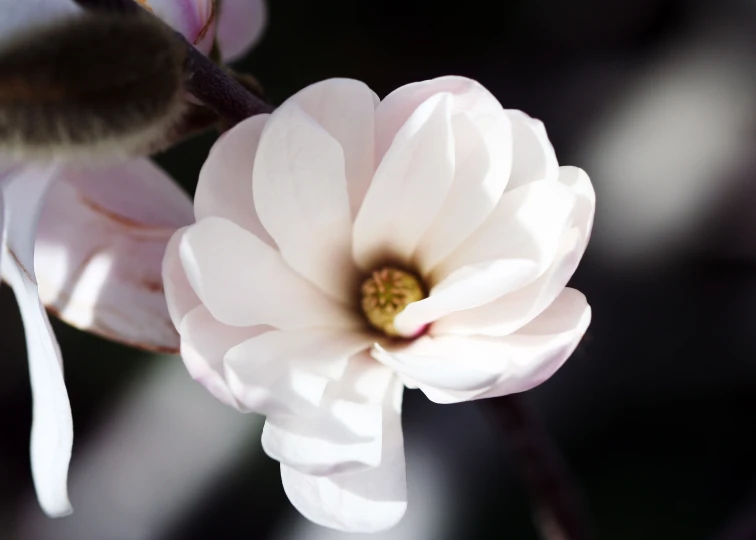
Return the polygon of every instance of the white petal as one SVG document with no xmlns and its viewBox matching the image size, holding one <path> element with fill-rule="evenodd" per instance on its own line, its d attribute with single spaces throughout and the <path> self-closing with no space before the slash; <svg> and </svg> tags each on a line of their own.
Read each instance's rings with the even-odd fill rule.
<svg viewBox="0 0 756 540">
<path fill-rule="evenodd" d="M 139 0 L 140 4 L 159 17 L 169 25 L 183 35 L 189 42 L 194 44 L 203 54 L 208 54 L 212 48 L 215 37 L 215 0 Z"/>
<path fill-rule="evenodd" d="M 216 320 L 204 306 L 198 306 L 183 317 L 179 328 L 181 337 L 181 356 L 191 376 L 210 391 L 218 399 L 222 402 L 243 411 L 248 410 L 234 396 L 226 379 L 225 368 L 223 361 L 225 354 L 234 347 L 257 335 L 272 330 L 268 326 L 236 327 L 224 325 Z"/>
<path fill-rule="evenodd" d="M 507 110 L 512 126 L 514 160 L 507 190 L 512 190 L 528 183 L 540 180 L 556 180 L 558 173 L 558 164 L 555 153 L 542 122 L 534 119 L 519 110 Z"/>
<path fill-rule="evenodd" d="M 307 413 L 295 415 L 288 414 L 271 416 L 267 419 L 262 437 L 263 448 L 269 456 L 303 473 L 319 476 L 325 476 L 379 466 L 381 461 L 381 444 L 383 405 L 387 391 L 394 388 L 396 378 L 391 370 L 371 359 L 368 355 L 364 353 L 351 358 L 345 372 L 339 379 L 329 383 L 324 392 L 320 405 Z M 371 342 L 367 341 L 362 345 L 367 348 Z"/>
<path fill-rule="evenodd" d="M 217 31 L 217 39 L 224 62 L 231 62 L 240 58 L 259 41 L 267 22 L 267 9 L 265 0 L 223 0 L 220 9 Z"/>
<path fill-rule="evenodd" d="M 384 401 L 382 433 L 381 464 L 376 468 L 327 476 L 308 475 L 282 464 L 281 471 L 284 488 L 291 502 L 306 518 L 320 525 L 348 532 L 377 532 L 394 526 L 403 516 L 406 510 L 406 475 L 400 412 L 401 408 L 402 385 L 396 378 Z"/>
<path fill-rule="evenodd" d="M 255 209 L 252 184 L 253 168 L 262 131 L 270 115 L 265 114 L 254 116 L 238 124 L 219 138 L 212 148 L 200 172 L 199 179 L 194 199 L 194 213 L 197 221 L 212 216 L 225 218 L 248 230 L 269 245 L 275 246 L 275 243 L 262 225 Z"/>
<path fill-rule="evenodd" d="M 380 100 L 373 91 L 362 82 L 350 79 L 330 79 L 309 86 L 291 97 L 290 101 L 297 103 L 312 119 L 340 144 L 343 152 L 352 219 L 356 216 L 375 173 L 374 147 L 376 107 Z"/>
<path fill-rule="evenodd" d="M 571 355 L 590 323 L 591 311 L 583 295 L 570 288 L 564 290 L 554 303 L 529 324 L 509 336 L 500 337 L 478 336 L 442 336 L 425 338 L 412 343 L 406 351 L 389 353 L 390 357 L 375 355 L 383 362 L 390 364 L 401 373 L 406 373 L 431 400 L 442 403 L 450 403 L 498 396 L 525 391 L 547 380 Z"/>
<path fill-rule="evenodd" d="M 228 351 L 225 355 L 226 374 L 232 391 L 241 404 L 249 409 L 268 415 L 278 412 L 296 412 L 307 411 L 319 405 L 328 382 L 342 376 L 347 365 L 348 358 L 357 352 L 369 348 L 371 341 L 370 336 L 336 330 L 310 330 L 295 332 L 272 331 L 247 340 Z"/>
<path fill-rule="evenodd" d="M 183 319 L 188 313 L 202 303 L 192 288 L 189 282 L 181 262 L 179 251 L 180 244 L 187 226 L 176 231 L 169 240 L 163 260 L 162 274 L 167 305 L 169 314 L 175 327 L 180 328 Z"/>
<path fill-rule="evenodd" d="M 82 10 L 73 0 L 0 0 L 0 12 L 2 16 L 0 20 L 0 40 L 9 39 L 20 33 L 38 26 L 45 25 L 63 18 L 74 16 L 80 14 Z"/>
<path fill-rule="evenodd" d="M 161 351 L 177 351 L 178 338 L 166 308 L 161 270 L 162 258 L 175 227 L 192 222 L 191 200 L 166 174 L 146 160 L 136 160 L 121 165 L 95 169 L 66 168 L 52 185 L 39 222 L 35 258 L 40 297 L 45 305 L 62 319 L 79 328 L 132 346 Z"/>
<path fill-rule="evenodd" d="M 211 217 L 189 227 L 184 233 L 179 248 L 181 261 L 192 288 L 216 319 L 231 326 L 250 326 L 265 324 L 284 329 L 295 329 L 333 327 L 353 327 L 360 324 L 357 318 L 328 297 L 293 271 L 277 252 L 246 230 L 225 219 Z"/>
<path fill-rule="evenodd" d="M 477 82 L 463 77 L 449 76 L 404 86 L 391 93 L 376 110 L 376 126 L 379 157 L 383 156 L 396 133 L 417 106 L 435 94 L 447 92 L 452 94 L 452 126 L 455 148 L 455 170 L 453 184 L 444 204 L 418 246 L 417 261 L 421 273 L 425 273 L 453 250 L 485 220 L 500 198 L 509 177 L 512 160 L 512 137 L 509 117 L 494 96 Z"/>
<path fill-rule="evenodd" d="M 364 270 L 369 270 L 377 263 L 389 259 L 408 265 L 420 240 L 437 215 L 443 204 L 452 183 L 454 171 L 454 144 L 451 120 L 452 96 L 447 93 L 440 93 L 430 98 L 418 107 L 395 136 L 392 144 L 381 161 L 354 224 L 353 250 L 355 261 Z"/>
<path fill-rule="evenodd" d="M 64 380 L 60 351 L 43 306 L 40 302 L 34 272 L 34 241 L 37 223 L 43 200 L 51 182 L 57 174 L 57 166 L 41 168 L 29 166 L 17 171 L 12 177 L 4 179 L 0 184 L 3 194 L 5 230 L 2 263 L 2 273 L 13 289 L 18 303 L 25 329 L 33 400 L 33 421 L 31 439 L 31 455 L 32 473 L 40 505 L 49 516 L 62 516 L 71 512 L 67 491 L 67 479 L 73 439 L 72 417 Z"/>
<path fill-rule="evenodd" d="M 572 167 L 561 167 L 559 181 L 570 188 L 576 196 L 577 200 L 571 228 L 566 231 L 561 239 L 558 254 L 551 266 L 541 277 L 523 288 L 489 303 L 470 310 L 455 312 L 435 322 L 431 330 L 435 334 L 479 334 L 504 336 L 525 325 L 550 305 L 562 291 L 577 267 L 587 245 L 593 220 L 595 204 L 595 196 L 589 179 L 582 170 Z"/>
<path fill-rule="evenodd" d="M 345 172 L 344 152 L 340 144 L 294 102 L 290 100 L 275 111 L 265 127 L 259 144 L 253 178 L 255 204 L 260 220 L 280 248 L 282 257 L 297 272 L 338 300 L 348 302 L 353 294 L 357 275 L 351 257 L 351 240 L 352 224 Z"/>
</svg>

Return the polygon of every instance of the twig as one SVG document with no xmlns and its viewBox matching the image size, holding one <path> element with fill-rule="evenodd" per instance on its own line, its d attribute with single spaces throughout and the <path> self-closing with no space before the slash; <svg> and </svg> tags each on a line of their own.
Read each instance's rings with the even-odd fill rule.
<svg viewBox="0 0 756 540">
<path fill-rule="evenodd" d="M 593 538 L 582 503 L 582 498 L 572 479 L 562 458 L 520 396 L 512 395 L 480 402 L 495 415 L 511 444 L 514 464 L 526 485 L 534 504 L 534 516 L 537 527 L 545 540 L 589 540 Z"/>
</svg>

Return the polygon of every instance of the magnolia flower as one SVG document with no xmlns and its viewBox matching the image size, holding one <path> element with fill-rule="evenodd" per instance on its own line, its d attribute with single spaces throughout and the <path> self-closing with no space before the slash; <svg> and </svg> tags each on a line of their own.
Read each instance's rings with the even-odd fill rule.
<svg viewBox="0 0 756 540">
<path fill-rule="evenodd" d="M 220 400 L 236 408 L 268 415 L 261 441 L 267 454 L 280 462 L 284 488 L 294 506 L 311 521 L 336 529 L 367 532 L 389 528 L 404 515 L 406 504 L 405 471 L 400 413 L 403 387 L 421 389 L 433 402 L 450 403 L 499 396 L 529 389 L 551 376 L 574 350 L 589 324 L 591 311 L 582 293 L 565 287 L 586 248 L 594 213 L 594 192 L 586 173 L 574 167 L 560 167 L 542 124 L 519 111 L 506 110 L 478 82 L 459 77 L 448 77 L 404 86 L 380 101 L 366 85 L 352 80 L 329 80 L 301 90 L 271 115 L 252 117 L 225 134 L 216 144 L 202 169 L 194 203 L 196 223 L 176 232 L 169 244 L 162 268 L 169 310 L 181 337 L 181 353 L 189 372 Z"/>
<path fill-rule="evenodd" d="M 66 485 L 73 438 L 71 411 L 64 381 L 60 351 L 44 307 L 74 326 L 133 346 L 160 351 L 176 351 L 179 341 L 166 309 L 161 276 L 161 263 L 168 239 L 176 229 L 191 222 L 191 201 L 171 179 L 148 160 L 141 158 L 113 165 L 87 166 L 81 164 L 0 162 L 0 227 L 2 276 L 14 290 L 25 327 L 34 405 L 31 445 L 32 473 L 40 505 L 49 516 L 63 516 L 71 511 Z M 219 18 L 211 0 L 143 0 L 140 3 L 180 31 L 201 50 L 209 53 L 215 33 L 215 20 L 219 20 L 218 38 L 223 56 L 231 59 L 244 53 L 262 30 L 263 7 L 260 0 L 225 0 Z M 66 17 L 77 17 L 83 11 L 73 0 L 0 0 L 0 42 Z"/>
</svg>

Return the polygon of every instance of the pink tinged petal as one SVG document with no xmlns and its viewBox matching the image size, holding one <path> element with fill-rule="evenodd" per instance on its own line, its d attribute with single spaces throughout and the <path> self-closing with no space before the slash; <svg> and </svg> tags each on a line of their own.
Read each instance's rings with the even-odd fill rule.
<svg viewBox="0 0 756 540">
<path fill-rule="evenodd" d="M 223 0 L 220 6 L 220 11 L 217 29 L 217 39 L 224 62 L 231 62 L 241 58 L 258 42 L 265 28 L 267 21 L 267 8 L 265 0 Z"/>
<path fill-rule="evenodd" d="M 212 48 L 215 36 L 215 4 L 215 0 L 136 0 L 142 5 L 184 36 L 189 42 L 194 44 L 203 54 L 208 54 Z"/>
<path fill-rule="evenodd" d="M 167 245 L 163 261 L 162 274 L 167 305 L 169 314 L 174 325 L 177 329 L 181 327 L 182 322 L 185 316 L 196 307 L 201 305 L 201 301 L 193 290 L 184 270 L 180 259 L 179 248 L 184 233 L 189 227 L 185 227 L 176 231 L 170 239 Z"/>
<path fill-rule="evenodd" d="M 555 153 L 542 122 L 534 119 L 519 110 L 507 110 L 512 125 L 514 150 L 514 157 L 510 179 L 507 185 L 507 190 L 512 190 L 528 183 L 540 180 L 556 180 L 558 173 L 558 164 Z"/>
<path fill-rule="evenodd" d="M 231 326 L 251 326 L 263 324 L 286 330 L 335 327 L 347 328 L 359 326 L 360 322 L 356 316 L 327 296 L 292 270 L 278 253 L 251 233 L 228 220 L 211 216 L 188 228 L 184 233 L 179 246 L 180 259 L 193 290 L 216 319 Z"/>
<path fill-rule="evenodd" d="M 294 332 L 272 331 L 247 340 L 228 350 L 224 358 L 229 386 L 237 400 L 250 410 L 269 415 L 279 413 L 301 413 L 318 407 L 329 382 L 340 378 L 344 373 L 350 356 L 369 347 L 371 343 L 370 335 L 325 329 Z"/>
<path fill-rule="evenodd" d="M 297 415 L 285 414 L 273 415 L 267 419 L 262 437 L 262 445 L 269 456 L 305 474 L 323 476 L 378 467 L 382 459 L 381 447 L 383 411 L 386 392 L 396 384 L 393 371 L 374 361 L 367 354 L 363 353 L 351 358 L 342 376 L 328 384 L 318 407 Z M 370 346 L 369 340 L 363 346 Z"/>
<path fill-rule="evenodd" d="M 284 464 L 280 465 L 284 489 L 292 504 L 308 519 L 320 525 L 343 531 L 368 533 L 386 530 L 398 523 L 406 511 L 406 475 L 400 411 L 403 387 L 399 379 L 395 377 L 386 394 L 383 406 L 381 461 L 379 467 L 325 476 L 308 475 Z"/>
<path fill-rule="evenodd" d="M 354 224 L 353 249 L 355 261 L 364 270 L 369 270 L 376 264 L 387 258 L 403 264 L 410 264 L 418 243 L 438 214 L 450 189 L 454 174 L 454 140 L 451 118 L 453 99 L 450 93 L 442 93 L 429 98 L 416 109 L 394 137 L 393 142 L 381 161 Z"/>
<path fill-rule="evenodd" d="M 561 167 L 559 181 L 570 188 L 577 199 L 571 227 L 563 234 L 557 255 L 553 263 L 544 274 L 532 283 L 523 288 L 489 303 L 470 310 L 452 313 L 433 324 L 431 332 L 438 335 L 451 333 L 464 335 L 481 334 L 500 336 L 507 335 L 528 323 L 550 305 L 562 291 L 577 267 L 587 245 L 594 216 L 595 202 L 595 195 L 588 176 L 580 169 L 572 167 Z"/>
<path fill-rule="evenodd" d="M 221 217 L 232 221 L 251 232 L 267 244 L 275 247 L 275 243 L 262 225 L 255 209 L 252 184 L 253 171 L 260 139 L 264 127 L 270 115 L 265 114 L 252 117 L 240 123 L 220 137 L 211 150 L 201 170 L 194 200 L 194 209 L 196 220 L 200 221 L 209 216 Z"/>
<path fill-rule="evenodd" d="M 161 272 L 162 260 L 169 239 L 178 225 L 191 222 L 191 201 L 163 172 L 145 159 L 111 167 L 95 169 L 65 168 L 50 189 L 39 224 L 35 257 L 40 297 L 45 305 L 63 320 L 79 328 L 132 346 L 161 351 L 178 351 L 178 337 L 167 311 Z"/>
<path fill-rule="evenodd" d="M 350 301 L 356 286 L 357 273 L 351 258 L 351 237 L 352 225 L 345 172 L 344 152 L 340 144 L 321 127 L 293 101 L 288 101 L 271 115 L 261 137 L 254 169 L 253 189 L 257 213 L 262 223 L 280 248 L 281 256 L 294 270 L 334 298 L 345 303 Z"/>
<path fill-rule="evenodd" d="M 181 344 L 181 356 L 191 376 L 210 391 L 218 399 L 222 402 L 243 411 L 248 411 L 234 396 L 225 377 L 224 355 L 232 348 L 256 336 L 271 330 L 269 326 L 235 327 L 224 325 L 215 319 L 204 306 L 197 306 L 183 318 L 180 326 Z"/>
<path fill-rule="evenodd" d="M 440 280 L 431 290 L 428 298 L 409 305 L 396 317 L 395 326 L 402 335 L 410 336 L 426 325 L 452 313 L 483 305 L 527 285 L 544 273 L 557 255 L 561 238 L 569 226 L 575 203 L 575 196 L 568 187 L 557 183 L 535 182 L 505 194 L 492 214 L 463 244 L 434 270 L 431 281 Z"/>
<path fill-rule="evenodd" d="M 375 172 L 374 148 L 376 107 L 380 101 L 377 95 L 362 82 L 349 79 L 332 79 L 311 85 L 294 95 L 290 100 L 295 103 L 334 139 L 338 142 L 342 149 L 352 218 L 356 217 Z"/>
<path fill-rule="evenodd" d="M 40 505 L 47 514 L 54 517 L 66 515 L 72 511 L 67 494 L 67 478 L 73 440 L 73 429 L 71 411 L 64 380 L 60 350 L 39 297 L 34 272 L 34 244 L 37 222 L 43 201 L 50 184 L 57 174 L 57 165 L 43 168 L 30 166 L 19 169 L 0 182 L 3 197 L 5 225 L 2 264 L 2 273 L 14 291 L 25 328 L 33 400 L 33 420 L 31 438 L 31 457 L 32 473 Z"/>
<path fill-rule="evenodd" d="M 407 85 L 391 93 L 376 110 L 376 123 L 378 156 L 382 157 L 399 129 L 416 107 L 435 94 L 446 92 L 453 94 L 452 125 L 455 149 L 455 170 L 453 184 L 444 204 L 419 245 L 417 256 L 420 272 L 426 272 L 452 251 L 479 226 L 496 205 L 506 185 L 512 162 L 512 135 L 509 117 L 494 96 L 477 82 L 463 77 L 451 76 Z"/>
<path fill-rule="evenodd" d="M 20 34 L 37 26 L 49 24 L 63 18 L 75 16 L 81 13 L 82 9 L 72 0 L 0 0 L 0 12 L 2 16 L 0 20 L 0 40 L 12 39 L 15 34 Z"/>
</svg>

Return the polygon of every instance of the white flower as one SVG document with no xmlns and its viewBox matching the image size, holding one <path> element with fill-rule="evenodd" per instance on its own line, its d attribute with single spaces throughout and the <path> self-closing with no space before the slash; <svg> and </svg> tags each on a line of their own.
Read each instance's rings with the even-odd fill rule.
<svg viewBox="0 0 756 540">
<path fill-rule="evenodd" d="M 280 462 L 284 487 L 292 503 L 310 520 L 337 529 L 368 532 L 389 528 L 401 518 L 406 506 L 404 459 L 400 415 L 403 387 L 420 388 L 433 402 L 450 403 L 521 392 L 546 380 L 570 356 L 590 322 L 590 309 L 582 293 L 565 287 L 586 248 L 594 213 L 594 193 L 589 179 L 579 168 L 559 167 L 542 124 L 518 111 L 506 110 L 478 83 L 457 76 L 404 86 L 380 101 L 368 87 L 354 80 L 330 80 L 305 88 L 269 116 L 253 117 L 225 134 L 212 150 L 201 173 L 195 199 L 196 223 L 177 232 L 168 246 L 163 273 L 169 309 L 181 336 L 181 353 L 190 373 L 219 399 L 239 409 L 267 414 L 262 440 L 265 451 Z"/>
<path fill-rule="evenodd" d="M 67 477 L 73 439 L 72 417 L 63 375 L 61 354 L 44 307 L 74 326 L 133 346 L 160 351 L 176 351 L 179 341 L 166 309 L 161 276 L 161 263 L 167 242 L 176 229 L 191 222 L 191 204 L 185 193 L 164 173 L 145 158 L 90 168 L 79 164 L 35 164 L 0 161 L 0 262 L 3 277 L 13 289 L 24 322 L 34 403 L 31 449 L 32 472 L 40 504 L 49 516 L 61 516 L 72 512 L 67 493 Z M 211 48 L 217 19 L 212 0 L 154 0 L 139 2 L 165 20 L 206 53 Z M 79 16 L 83 10 L 72 0 L 0 0 L 0 42 L 62 18 Z M 224 0 L 218 37 L 225 57 L 240 55 L 256 40 L 263 25 L 264 10 L 261 0 Z M 230 17 L 235 23 L 223 23 Z"/>
</svg>

